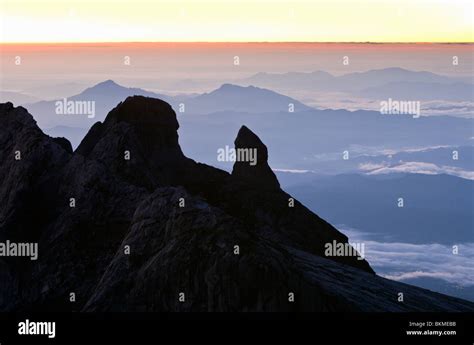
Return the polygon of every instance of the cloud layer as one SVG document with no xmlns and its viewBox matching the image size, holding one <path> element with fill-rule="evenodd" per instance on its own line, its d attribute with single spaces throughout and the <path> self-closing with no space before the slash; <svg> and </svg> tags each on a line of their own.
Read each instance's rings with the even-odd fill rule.
<svg viewBox="0 0 474 345">
<path fill-rule="evenodd" d="M 428 277 L 441 279 L 453 284 L 465 287 L 474 285 L 474 243 L 464 243 L 458 245 L 458 254 L 453 254 L 453 247 L 439 244 L 427 244 L 393 243 L 374 240 L 370 234 L 343 227 L 339 227 L 340 231 L 347 235 L 351 242 L 361 242 L 365 243 L 365 257 L 378 274 L 392 280 L 403 281 L 409 279 L 423 277 Z"/>
<path fill-rule="evenodd" d="M 395 165 L 391 165 L 383 163 L 379 164 L 369 163 L 360 164 L 358 168 L 370 175 L 374 175 L 394 173 L 411 173 L 435 175 L 438 174 L 448 174 L 471 180 L 474 180 L 474 171 L 467 171 L 456 167 L 448 166 L 439 166 L 433 163 L 421 162 L 402 162 L 401 164 Z"/>
</svg>

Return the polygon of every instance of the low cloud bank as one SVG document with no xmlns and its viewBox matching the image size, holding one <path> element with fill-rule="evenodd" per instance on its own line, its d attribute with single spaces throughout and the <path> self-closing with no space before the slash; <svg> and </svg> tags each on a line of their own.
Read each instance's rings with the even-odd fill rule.
<svg viewBox="0 0 474 345">
<path fill-rule="evenodd" d="M 437 244 L 417 244 L 393 242 L 393 243 L 382 240 L 376 239 L 370 234 L 359 231 L 342 226 L 338 226 L 339 230 L 349 237 L 350 242 L 365 242 L 365 257 L 378 274 L 389 279 L 400 281 L 423 277 L 437 278 L 459 286 L 474 286 L 474 247 L 474 243 L 466 243 L 458 244 L 458 254 L 453 254 L 453 246 Z"/>
</svg>

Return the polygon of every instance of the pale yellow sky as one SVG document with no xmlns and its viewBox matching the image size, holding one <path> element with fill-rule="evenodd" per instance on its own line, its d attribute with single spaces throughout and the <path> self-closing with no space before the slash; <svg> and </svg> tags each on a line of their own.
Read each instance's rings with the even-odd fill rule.
<svg viewBox="0 0 474 345">
<path fill-rule="evenodd" d="M 118 42 L 175 41 L 180 42 L 211 41 L 226 42 L 271 41 L 314 42 L 473 42 L 473 22 L 474 0 L 267 0 L 222 0 L 218 1 L 178 0 L 78 0 L 0 0 L 1 25 L 0 42 Z"/>
</svg>

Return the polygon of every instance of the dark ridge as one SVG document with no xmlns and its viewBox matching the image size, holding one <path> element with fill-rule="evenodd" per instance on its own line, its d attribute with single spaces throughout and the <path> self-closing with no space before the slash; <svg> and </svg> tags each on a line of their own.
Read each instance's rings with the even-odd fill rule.
<svg viewBox="0 0 474 345">
<path fill-rule="evenodd" d="M 75 153 L 85 156 L 87 156 L 92 150 L 102 136 L 103 123 L 101 122 L 96 122 L 89 130 L 88 132 L 80 144 L 76 149 Z"/>
<path fill-rule="evenodd" d="M 58 144 L 67 152 L 71 154 L 73 153 L 73 149 L 71 144 L 69 140 L 63 137 L 52 138 Z"/>
<path fill-rule="evenodd" d="M 0 311 L 347 311 L 474 311 L 474 304 L 376 276 L 367 261 L 355 256 L 325 257 L 324 245 L 333 241 L 347 243 L 347 237 L 294 199 L 294 206 L 289 207 L 290 196 L 280 189 L 278 181 L 268 164 L 268 149 L 250 129 L 242 127 L 235 141 L 236 149 L 257 149 L 257 163 L 253 166 L 240 162 L 236 162 L 232 175 L 184 157 L 178 142 L 176 114 L 167 103 L 157 99 L 136 96 L 129 97 L 110 112 L 103 123 L 95 123 L 74 154 L 65 140 L 45 135 L 25 109 L 8 103 L 0 105 L 0 240 L 38 241 L 39 255 L 37 262 L 22 258 L 0 258 Z M 180 303 L 176 298 L 177 290 L 186 292 L 186 303 Z M 67 298 L 72 290 L 80 297 L 72 305 Z M 396 296 L 401 291 L 410 303 L 399 303 Z M 288 303 L 288 292 L 296 294 L 295 303 Z M 14 160 L 15 151 L 22 151 L 22 160 Z"/>
</svg>

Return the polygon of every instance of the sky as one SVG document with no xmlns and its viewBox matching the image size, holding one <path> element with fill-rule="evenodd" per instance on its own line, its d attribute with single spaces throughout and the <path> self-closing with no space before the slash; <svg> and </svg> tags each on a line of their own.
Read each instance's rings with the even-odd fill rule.
<svg viewBox="0 0 474 345">
<path fill-rule="evenodd" d="M 474 1 L 470 0 L 259 0 L 203 0 L 79 0 L 0 0 L 0 43 L 90 42 L 304 42 L 473 42 L 473 23 Z"/>
</svg>

